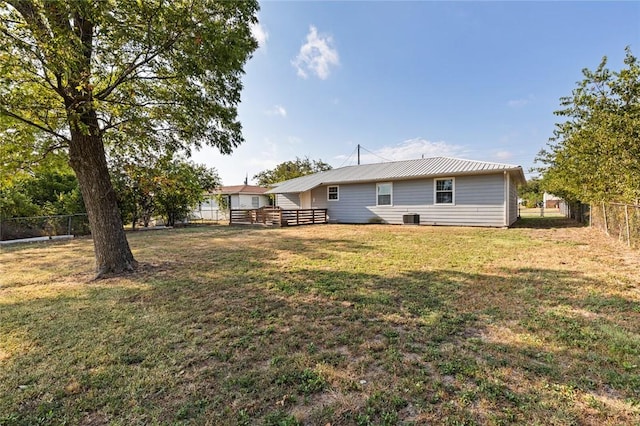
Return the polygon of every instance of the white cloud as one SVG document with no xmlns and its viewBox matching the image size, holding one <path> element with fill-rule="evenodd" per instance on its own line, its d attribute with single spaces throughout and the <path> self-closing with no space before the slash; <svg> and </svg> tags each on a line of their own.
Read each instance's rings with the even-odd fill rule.
<svg viewBox="0 0 640 426">
<path fill-rule="evenodd" d="M 511 108 L 520 108 L 525 106 L 529 104 L 534 101 L 535 97 L 532 95 L 526 96 L 528 97 L 518 99 L 510 100 L 507 102 L 507 106 Z"/>
<path fill-rule="evenodd" d="M 269 37 L 269 34 L 263 26 L 258 22 L 250 25 L 250 29 L 253 36 L 258 42 L 259 47 L 264 47 Z"/>
<path fill-rule="evenodd" d="M 272 116 L 278 116 L 285 117 L 287 116 L 287 112 L 285 108 L 280 105 L 274 105 L 274 107 L 266 111 L 266 114 Z"/>
<path fill-rule="evenodd" d="M 265 137 L 263 141 L 262 147 L 263 149 L 260 153 L 260 158 L 254 158 L 251 160 L 259 163 L 263 161 L 268 161 L 276 157 L 277 157 L 279 150 L 278 145 L 269 138 Z"/>
<path fill-rule="evenodd" d="M 328 79 L 330 72 L 330 67 L 340 65 L 338 52 L 333 46 L 333 40 L 331 36 L 318 34 L 316 27 L 310 25 L 310 30 L 306 38 L 306 43 L 302 45 L 296 58 L 290 62 L 297 70 L 298 77 L 307 78 L 309 74 L 314 74 L 319 78 L 323 80 Z"/>
<path fill-rule="evenodd" d="M 503 150 L 499 151 L 496 151 L 494 155 L 497 160 L 502 161 L 506 161 L 512 158 L 513 157 L 513 153 L 509 151 Z"/>
<path fill-rule="evenodd" d="M 468 151 L 464 146 L 449 144 L 442 141 L 434 142 L 421 138 L 416 138 L 401 142 L 393 146 L 386 146 L 373 151 L 371 153 L 361 149 L 361 163 L 378 163 L 384 161 L 398 161 L 414 159 L 443 156 L 448 157 L 458 157 L 467 155 Z M 344 156 L 337 156 L 337 160 L 346 160 L 350 157 Z"/>
</svg>

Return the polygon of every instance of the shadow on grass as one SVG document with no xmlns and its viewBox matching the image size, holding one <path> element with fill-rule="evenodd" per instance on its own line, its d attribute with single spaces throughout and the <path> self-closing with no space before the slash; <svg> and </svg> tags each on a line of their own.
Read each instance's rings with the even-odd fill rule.
<svg viewBox="0 0 640 426">
<path fill-rule="evenodd" d="M 521 217 L 512 226 L 512 228 L 550 229 L 555 228 L 577 228 L 587 226 L 573 219 L 562 217 Z"/>
<path fill-rule="evenodd" d="M 456 270 L 407 271 L 390 274 L 326 269 L 333 265 L 327 246 L 344 251 L 369 253 L 371 246 L 356 241 L 324 238 L 319 242 L 288 235 L 270 245 L 219 247 L 161 275 L 133 275 L 131 288 L 108 281 L 94 284 L 75 294 L 4 304 L 0 312 L 0 330 L 7 339 L 0 348 L 0 410 L 0 424 L 137 423 L 294 424 L 299 418 L 308 424 L 399 424 L 404 422 L 463 423 L 584 423 L 594 420 L 631 422 L 638 413 L 630 407 L 640 402 L 637 356 L 640 352 L 636 304 L 631 300 L 597 291 L 606 286 L 578 271 L 528 268 L 505 268 L 495 273 L 473 273 Z M 320 265 L 276 267 L 280 250 L 322 261 Z M 584 395 L 592 395 L 591 405 L 585 411 Z"/>
</svg>

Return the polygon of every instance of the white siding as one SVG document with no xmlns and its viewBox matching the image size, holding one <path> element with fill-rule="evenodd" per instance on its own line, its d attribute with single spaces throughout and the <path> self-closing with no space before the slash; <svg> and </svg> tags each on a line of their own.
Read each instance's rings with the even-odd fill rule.
<svg viewBox="0 0 640 426">
<path fill-rule="evenodd" d="M 315 188 L 311 191 L 311 202 L 312 208 L 327 208 L 340 201 L 333 200 L 328 202 L 327 187 L 322 185 L 321 187 Z M 339 191 L 339 197 L 341 194 Z"/>
<path fill-rule="evenodd" d="M 366 223 L 378 220 L 393 224 L 403 224 L 403 214 L 411 213 L 420 214 L 420 224 L 440 225 L 493 226 L 498 227 L 505 226 L 505 190 L 503 173 L 473 176 L 459 176 L 455 178 L 455 205 L 433 205 L 434 179 L 422 179 L 393 182 L 393 206 L 376 206 L 376 183 L 354 184 L 340 184 L 339 201 L 326 201 L 326 185 L 312 190 L 312 204 L 314 208 L 327 208 L 330 220 L 345 223 Z"/>
<path fill-rule="evenodd" d="M 217 199 L 212 195 L 207 195 L 205 199 L 197 206 L 191 211 L 190 215 L 192 218 L 208 220 L 228 220 L 228 210 L 221 209 L 217 202 Z"/>
<path fill-rule="evenodd" d="M 259 201 L 258 207 L 262 207 L 268 204 L 268 197 L 263 195 L 240 194 L 238 195 L 234 195 L 232 199 L 233 209 L 251 209 L 255 208 L 252 201 L 253 197 L 258 197 Z M 234 203 L 234 197 L 237 202 Z"/>
<path fill-rule="evenodd" d="M 290 194 L 276 194 L 276 206 L 277 206 L 283 209 L 300 209 L 300 201 L 298 193 L 292 193 Z"/>
<path fill-rule="evenodd" d="M 518 204 L 517 199 L 518 201 L 517 185 L 512 175 L 509 181 L 510 186 L 509 191 L 509 226 L 513 224 L 518 218 Z"/>
<path fill-rule="evenodd" d="M 214 195 L 208 195 L 204 201 L 194 208 L 190 214 L 195 218 L 209 220 L 227 220 L 229 212 L 228 209 L 221 209 Z M 270 204 L 268 196 L 264 195 L 234 194 L 229 196 L 225 195 L 225 197 L 230 197 L 230 207 L 233 209 L 253 209 L 252 198 L 257 196 L 259 200 L 259 208 Z"/>
<path fill-rule="evenodd" d="M 238 196 L 237 194 L 235 195 L 230 195 L 230 208 L 233 209 L 240 209 L 240 201 Z"/>
</svg>

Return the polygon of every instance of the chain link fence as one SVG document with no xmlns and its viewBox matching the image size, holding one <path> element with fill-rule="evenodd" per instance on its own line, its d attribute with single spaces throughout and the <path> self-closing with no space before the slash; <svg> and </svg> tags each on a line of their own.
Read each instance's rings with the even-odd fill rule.
<svg viewBox="0 0 640 426">
<path fill-rule="evenodd" d="M 616 203 L 603 203 L 599 205 L 593 205 L 591 211 L 591 225 L 600 228 L 610 236 L 615 238 L 633 248 L 640 248 L 640 205 L 636 205 Z"/>
<path fill-rule="evenodd" d="M 0 220 L 0 241 L 23 239 L 42 237 L 50 237 L 68 235 L 86 235 L 90 234 L 90 229 L 87 214 L 75 214 L 73 215 L 39 216 L 35 217 L 21 217 L 4 219 Z"/>
<path fill-rule="evenodd" d="M 591 205 L 578 202 L 572 203 L 568 203 L 563 200 L 559 204 L 558 209 L 561 214 L 566 217 L 577 221 L 584 224 L 591 224 Z"/>
</svg>

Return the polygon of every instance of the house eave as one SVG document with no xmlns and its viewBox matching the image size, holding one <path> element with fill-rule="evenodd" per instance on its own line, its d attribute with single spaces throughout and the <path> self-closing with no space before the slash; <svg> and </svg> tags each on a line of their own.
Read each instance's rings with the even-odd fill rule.
<svg viewBox="0 0 640 426">
<path fill-rule="evenodd" d="M 446 176 L 456 177 L 461 176 L 471 176 L 510 173 L 514 172 L 517 176 L 518 183 L 527 183 L 522 169 L 519 165 L 518 167 L 499 169 L 480 170 L 456 172 L 445 172 L 433 174 L 416 175 L 397 177 L 389 179 L 384 178 L 374 179 L 359 179 L 341 180 L 321 182 L 314 185 L 299 190 L 287 191 L 278 191 L 278 187 L 274 187 L 264 194 L 281 194 L 283 193 L 298 194 L 306 192 L 322 186 L 372 183 L 386 181 L 404 181 L 420 179 L 428 179 Z"/>
</svg>

